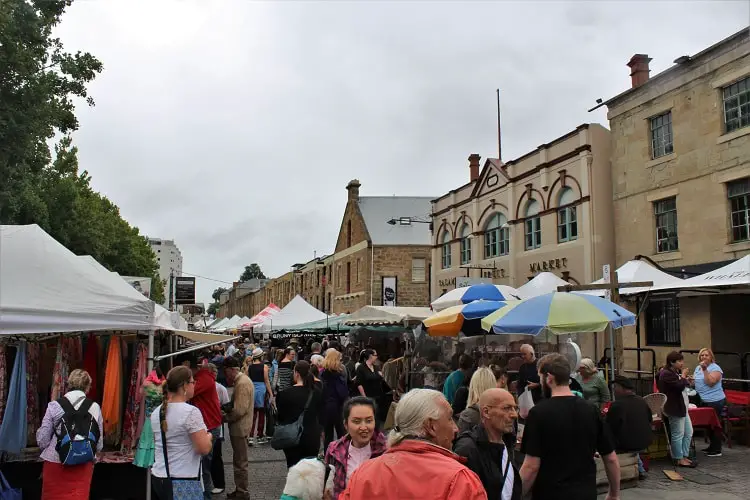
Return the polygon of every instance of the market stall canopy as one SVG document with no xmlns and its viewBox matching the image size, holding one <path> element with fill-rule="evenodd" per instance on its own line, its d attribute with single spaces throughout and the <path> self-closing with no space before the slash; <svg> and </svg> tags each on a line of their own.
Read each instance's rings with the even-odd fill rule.
<svg viewBox="0 0 750 500">
<path fill-rule="evenodd" d="M 621 296 L 638 294 L 650 291 L 656 291 L 662 289 L 678 288 L 683 286 L 685 280 L 678 278 L 656 268 L 645 261 L 641 260 L 630 260 L 617 269 L 617 277 L 619 283 L 652 281 L 655 284 L 651 287 L 629 288 L 621 288 L 619 292 Z M 578 293 L 603 297 L 605 294 L 604 290 L 589 290 L 575 293 Z M 593 282 L 592 284 L 604 284 L 604 280 L 600 279 Z"/>
<path fill-rule="evenodd" d="M 212 332 L 224 327 L 229 321 L 229 318 L 222 318 L 210 326 L 208 330 Z"/>
<path fill-rule="evenodd" d="M 41 229 L 38 225 L 1 225 L 0 231 L 0 334 L 29 334 L 113 330 L 149 330 L 153 328 L 155 303 L 139 293 L 126 283 L 130 290 L 126 292 L 117 282 L 123 280 L 112 274 L 106 275 L 74 254 Z"/>
<path fill-rule="evenodd" d="M 188 340 L 190 344 L 187 348 L 160 356 L 155 357 L 154 360 L 157 361 L 179 355 L 185 353 L 204 349 L 211 346 L 230 342 L 236 340 L 236 337 L 231 335 L 224 335 L 201 332 L 182 330 L 174 330 L 173 334 L 178 335 Z"/>
<path fill-rule="evenodd" d="M 559 286 L 569 285 L 569 283 L 551 272 L 543 272 L 538 274 L 532 279 L 517 289 L 518 293 L 521 298 L 529 298 L 557 291 Z"/>
<path fill-rule="evenodd" d="M 280 311 L 274 316 L 268 319 L 261 324 L 254 328 L 254 332 L 268 332 L 272 331 L 285 330 L 298 325 L 326 319 L 327 314 L 315 308 L 299 295 L 297 295 Z"/>
<path fill-rule="evenodd" d="M 683 289 L 713 287 L 750 287 L 750 255 L 747 255 L 727 265 L 712 271 L 683 280 L 676 278 L 676 283 L 659 286 L 655 286 L 654 289 L 664 290 L 675 289 Z"/>
<path fill-rule="evenodd" d="M 520 295 L 516 289 L 512 287 L 504 285 L 496 285 L 488 283 L 482 283 L 463 287 L 458 287 L 446 293 L 431 303 L 433 311 L 440 311 L 449 307 L 469 303 L 473 301 L 480 300 L 496 301 L 517 300 L 521 299 Z"/>
<path fill-rule="evenodd" d="M 220 333 L 229 330 L 237 328 L 239 326 L 241 319 L 238 315 L 234 315 L 234 316 L 227 320 L 227 322 L 223 324 L 219 327 L 214 329 L 214 331 Z"/>
<path fill-rule="evenodd" d="M 433 314 L 429 308 L 425 307 L 402 307 L 380 306 L 366 306 L 351 314 L 346 320 L 344 324 L 351 325 L 402 325 L 405 323 L 420 323 Z"/>
<path fill-rule="evenodd" d="M 255 326 L 261 324 L 268 319 L 274 316 L 281 310 L 278 306 L 273 303 L 271 303 L 267 306 L 257 314 L 250 318 L 248 321 L 241 323 L 240 327 L 244 330 L 250 330 Z"/>
<path fill-rule="evenodd" d="M 313 332 L 331 330 L 345 332 L 350 330 L 350 327 L 343 323 L 351 316 L 349 315 L 343 314 L 338 316 L 333 315 L 326 319 L 319 320 L 294 326 L 286 329 L 287 331 L 300 332 L 308 331 Z"/>
</svg>

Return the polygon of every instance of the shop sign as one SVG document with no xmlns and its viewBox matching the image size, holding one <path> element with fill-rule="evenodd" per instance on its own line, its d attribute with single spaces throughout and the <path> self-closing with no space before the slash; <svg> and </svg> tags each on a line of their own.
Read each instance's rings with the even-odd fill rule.
<svg viewBox="0 0 750 500">
<path fill-rule="evenodd" d="M 439 287 L 455 287 L 456 283 L 456 279 L 454 276 L 453 278 L 440 279 L 438 282 Z"/>
<path fill-rule="evenodd" d="M 529 264 L 530 270 L 533 273 L 553 270 L 567 268 L 567 258 L 556 258 L 538 262 L 534 262 Z"/>
<path fill-rule="evenodd" d="M 179 305 L 191 304 L 195 304 L 195 277 L 175 277 L 175 303 Z"/>
<path fill-rule="evenodd" d="M 397 281 L 396 277 L 382 277 L 382 292 L 383 290 L 382 304 L 385 306 L 396 306 L 397 296 Z"/>
</svg>

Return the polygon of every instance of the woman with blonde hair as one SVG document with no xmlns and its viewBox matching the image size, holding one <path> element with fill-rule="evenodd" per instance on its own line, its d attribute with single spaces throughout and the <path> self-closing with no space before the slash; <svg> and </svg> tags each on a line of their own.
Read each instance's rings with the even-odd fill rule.
<svg viewBox="0 0 750 500">
<path fill-rule="evenodd" d="M 723 390 L 722 380 L 723 376 L 723 371 L 716 362 L 712 349 L 704 348 L 699 351 L 698 357 L 699 359 L 699 365 L 695 368 L 694 375 L 695 388 L 701 401 L 701 406 L 713 408 L 721 421 L 721 415 L 726 404 L 726 396 Z M 710 457 L 718 457 L 722 456 L 722 434 L 710 427 L 707 433 L 710 440 L 710 446 L 702 451 Z"/>
<path fill-rule="evenodd" d="M 583 358 L 578 368 L 578 381 L 581 386 L 584 399 L 595 404 L 600 408 L 607 402 L 611 401 L 611 397 L 609 389 L 603 377 L 599 375 L 598 370 L 592 359 L 588 358 Z"/>
<path fill-rule="evenodd" d="M 349 395 L 347 380 L 344 366 L 341 361 L 341 353 L 334 349 L 328 349 L 322 364 L 322 370 L 320 377 L 322 384 L 322 400 L 323 404 L 322 421 L 325 436 L 324 442 L 326 450 L 329 444 L 334 441 L 334 429 L 336 433 L 336 439 L 341 439 L 346 434 L 342 418 L 342 409 Z"/>
<path fill-rule="evenodd" d="M 101 451 L 103 445 L 102 434 L 103 428 L 102 413 L 99 405 L 86 397 L 92 382 L 90 375 L 84 370 L 76 369 L 71 372 L 67 380 L 68 392 L 58 400 L 49 402 L 39 430 L 36 435 L 38 444 L 42 451 L 40 457 L 44 463 L 42 473 L 42 498 L 46 500 L 88 500 L 93 471 L 95 453 Z M 73 454 L 66 452 L 65 440 L 69 437 L 75 437 L 65 432 L 70 418 L 77 423 L 84 423 L 89 427 L 87 436 L 89 460 L 78 462 Z M 62 442 L 58 450 L 58 438 Z M 70 451 L 74 451 L 71 444 Z"/>
<path fill-rule="evenodd" d="M 470 382 L 468 392 L 467 407 L 460 414 L 457 424 L 459 432 L 470 430 L 480 422 L 480 415 L 478 403 L 481 396 L 487 389 L 497 388 L 497 380 L 494 372 L 489 367 L 482 367 L 475 371 Z"/>
</svg>

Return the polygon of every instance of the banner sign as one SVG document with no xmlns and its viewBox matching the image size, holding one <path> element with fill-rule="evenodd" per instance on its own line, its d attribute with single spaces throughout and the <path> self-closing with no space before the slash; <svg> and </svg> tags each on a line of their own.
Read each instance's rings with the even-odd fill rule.
<svg viewBox="0 0 750 500">
<path fill-rule="evenodd" d="M 382 277 L 382 304 L 385 306 L 397 306 L 397 277 Z"/>
<path fill-rule="evenodd" d="M 195 277 L 175 277 L 175 304 L 180 305 L 191 304 L 195 304 Z"/>
<path fill-rule="evenodd" d="M 122 278 L 139 292 L 143 294 L 145 297 L 150 298 L 151 278 L 145 277 L 136 277 L 126 276 Z"/>
</svg>

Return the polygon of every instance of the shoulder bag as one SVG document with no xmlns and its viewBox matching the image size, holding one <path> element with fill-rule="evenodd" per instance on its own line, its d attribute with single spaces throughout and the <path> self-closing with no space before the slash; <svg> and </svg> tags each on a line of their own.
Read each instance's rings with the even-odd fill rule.
<svg viewBox="0 0 750 500">
<path fill-rule="evenodd" d="M 164 418 L 160 411 L 159 418 L 160 430 L 164 462 L 167 478 L 160 478 L 152 475 L 152 492 L 158 500 L 175 500 L 176 497 L 179 500 L 191 498 L 202 499 L 203 495 L 200 479 L 201 472 L 199 468 L 197 477 L 187 478 L 175 478 L 171 476 L 169 466 L 166 437 L 166 433 L 161 431 L 163 427 Z"/>
<path fill-rule="evenodd" d="M 304 408 L 297 420 L 291 423 L 283 425 L 276 425 L 274 429 L 273 436 L 270 443 L 272 448 L 276 450 L 284 450 L 298 446 L 304 429 L 303 421 L 304 417 L 313 397 L 314 389 L 311 388 Z"/>
</svg>

